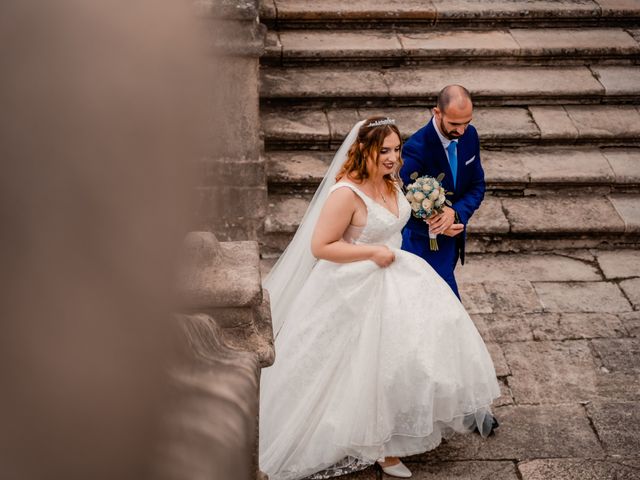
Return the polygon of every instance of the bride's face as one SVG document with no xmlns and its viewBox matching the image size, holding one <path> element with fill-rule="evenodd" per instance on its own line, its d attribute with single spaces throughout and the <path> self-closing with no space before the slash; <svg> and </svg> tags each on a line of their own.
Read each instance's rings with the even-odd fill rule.
<svg viewBox="0 0 640 480">
<path fill-rule="evenodd" d="M 396 133 L 392 132 L 385 138 L 382 146 L 378 154 L 378 158 L 376 168 L 377 172 L 382 176 L 395 173 L 399 166 L 401 143 L 400 139 Z"/>
</svg>

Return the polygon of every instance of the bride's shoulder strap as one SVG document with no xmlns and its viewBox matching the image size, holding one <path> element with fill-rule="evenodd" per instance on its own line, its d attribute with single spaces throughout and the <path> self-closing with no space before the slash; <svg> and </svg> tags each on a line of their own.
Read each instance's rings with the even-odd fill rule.
<svg viewBox="0 0 640 480">
<path fill-rule="evenodd" d="M 336 184 L 331 187 L 330 192 L 332 192 L 338 189 L 339 188 L 346 187 L 350 189 L 360 197 L 367 205 L 368 201 L 368 197 L 362 192 L 354 185 L 348 182 L 344 181 L 338 181 Z"/>
</svg>

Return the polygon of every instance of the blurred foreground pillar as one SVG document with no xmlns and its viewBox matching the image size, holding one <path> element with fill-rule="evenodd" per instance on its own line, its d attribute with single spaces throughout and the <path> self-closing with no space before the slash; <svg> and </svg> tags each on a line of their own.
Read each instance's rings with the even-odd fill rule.
<svg viewBox="0 0 640 480">
<path fill-rule="evenodd" d="M 6 0 L 0 3 L 0 157 L 4 165 L 0 181 L 0 386 L 0 478 L 10 480 L 248 480 L 256 477 L 256 441 L 259 367 L 271 361 L 268 313 L 260 286 L 256 243 L 219 244 L 211 234 L 188 234 L 186 256 L 178 262 L 185 235 L 205 218 L 210 228 L 227 225 L 222 219 L 247 211 L 225 191 L 226 185 L 239 185 L 259 200 L 260 187 L 232 175 L 225 181 L 225 159 L 259 163 L 257 116 L 257 58 L 261 40 L 256 40 L 256 52 L 236 54 L 233 38 L 258 33 L 254 6 L 196 4 L 201 16 L 195 21 L 192 2 L 144 0 L 104 0 L 96 3 L 82 0 Z M 198 187 L 211 195 L 194 221 L 192 199 L 194 183 L 190 167 L 203 151 L 212 155 Z M 199 28 L 211 20 L 207 60 Z M 175 279 L 178 264 L 183 272 L 183 297 L 176 296 Z M 215 55 L 222 47 L 229 54 L 218 63 Z M 206 15 L 223 15 L 219 25 Z M 186 312 L 176 323 L 175 310 Z M 239 41 L 240 52 L 250 43 Z M 210 73 L 202 68 L 209 61 Z"/>
</svg>

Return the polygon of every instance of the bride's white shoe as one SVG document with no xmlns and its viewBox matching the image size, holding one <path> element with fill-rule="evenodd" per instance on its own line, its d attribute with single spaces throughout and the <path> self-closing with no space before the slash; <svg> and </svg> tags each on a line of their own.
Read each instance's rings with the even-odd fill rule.
<svg viewBox="0 0 640 480">
<path fill-rule="evenodd" d="M 388 466 L 383 466 L 379 461 L 378 464 L 382 469 L 384 473 L 390 476 L 401 478 L 410 478 L 412 475 L 411 471 L 401 462 L 403 461 L 398 460 L 398 463 Z"/>
</svg>

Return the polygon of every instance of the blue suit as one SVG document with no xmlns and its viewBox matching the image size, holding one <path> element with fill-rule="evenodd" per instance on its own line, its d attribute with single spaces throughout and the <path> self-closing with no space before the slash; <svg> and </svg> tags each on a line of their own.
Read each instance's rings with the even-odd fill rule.
<svg viewBox="0 0 640 480">
<path fill-rule="evenodd" d="M 413 134 L 404 144 L 402 154 L 404 164 L 401 169 L 400 175 L 405 185 L 412 183 L 411 174 L 417 172 L 419 176 L 429 175 L 436 178 L 440 173 L 446 174 L 442 182 L 446 191 L 455 193 L 447 197 L 452 203 L 461 223 L 465 225 L 464 231 L 452 238 L 442 234 L 437 237 L 439 251 L 431 251 L 429 247 L 428 226 L 425 222 L 412 216 L 403 230 L 403 240 L 402 249 L 415 254 L 425 259 L 451 287 L 455 294 L 459 297 L 458 289 L 454 274 L 454 269 L 459 259 L 464 265 L 464 258 L 467 223 L 474 212 L 481 205 L 486 189 L 483 170 L 480 159 L 479 138 L 476 130 L 472 125 L 468 126 L 465 132 L 458 140 L 457 152 L 458 164 L 455 190 L 453 184 L 452 175 L 447 156 L 432 121 Z"/>
</svg>

